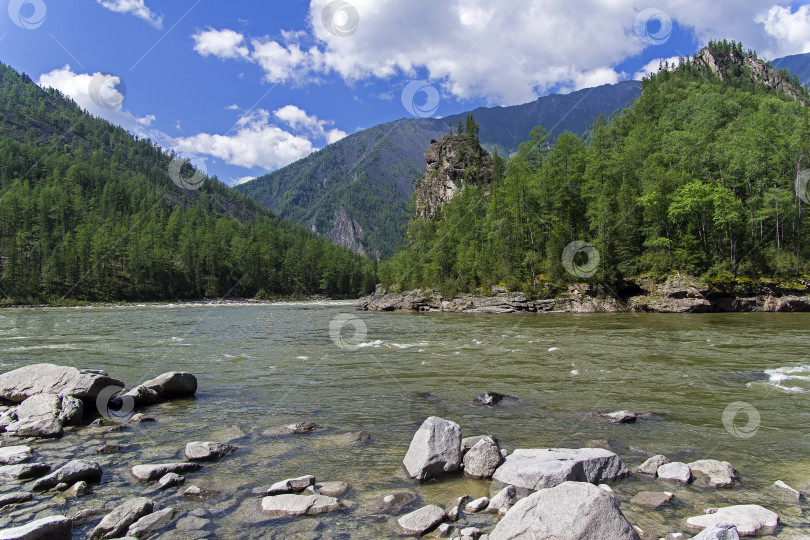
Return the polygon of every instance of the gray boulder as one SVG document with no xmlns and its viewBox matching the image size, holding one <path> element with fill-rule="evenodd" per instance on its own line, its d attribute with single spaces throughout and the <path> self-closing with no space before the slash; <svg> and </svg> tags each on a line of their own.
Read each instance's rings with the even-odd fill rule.
<svg viewBox="0 0 810 540">
<path fill-rule="evenodd" d="M 698 530 L 721 524 L 731 524 L 735 526 L 740 536 L 754 536 L 775 533 L 779 523 L 779 515 L 759 505 L 736 505 L 718 509 L 717 512 L 688 518 L 686 523 L 690 528 Z"/>
<path fill-rule="evenodd" d="M 404 459 L 403 464 L 410 477 L 419 480 L 427 480 L 458 469 L 461 462 L 461 427 L 454 422 L 433 416 L 426 419 L 414 436 Z"/>
<path fill-rule="evenodd" d="M 163 397 L 169 398 L 174 397 L 188 397 L 194 395 L 197 389 L 197 379 L 193 374 L 185 372 L 168 372 L 145 382 L 141 385 L 156 391 Z"/>
<path fill-rule="evenodd" d="M 318 494 L 333 497 L 339 497 L 344 495 L 352 488 L 348 483 L 337 481 L 333 481 L 331 482 L 324 482 L 315 484 L 315 488 Z"/>
<path fill-rule="evenodd" d="M 656 455 L 651 457 L 641 464 L 636 471 L 637 475 L 654 477 L 657 477 L 657 471 L 660 466 L 670 463 L 670 461 L 665 455 Z"/>
<path fill-rule="evenodd" d="M 71 520 L 61 516 L 52 516 L 36 520 L 23 526 L 1 529 L 0 532 L 0 540 L 70 540 L 71 536 L 72 524 Z"/>
<path fill-rule="evenodd" d="M 12 492 L 0 495 L 0 507 L 2 507 L 13 504 L 18 504 L 30 501 L 32 500 L 33 496 L 30 492 Z"/>
<path fill-rule="evenodd" d="M 618 508 L 616 501 L 609 493 L 591 484 L 578 482 L 565 482 L 553 488 L 537 491 L 528 497 L 517 502 L 506 514 L 489 536 L 490 540 L 580 540 L 584 539 L 639 540 L 639 536 Z"/>
<path fill-rule="evenodd" d="M 262 435 L 266 437 L 274 437 L 288 435 L 299 435 L 308 434 L 321 427 L 317 424 L 313 422 L 300 422 L 298 423 L 285 425 L 263 431 Z"/>
<path fill-rule="evenodd" d="M 144 516 L 152 513 L 154 506 L 153 501 L 142 497 L 127 500 L 119 505 L 113 511 L 106 515 L 90 534 L 90 539 L 104 538 L 118 538 L 124 535 L 130 526 L 135 523 Z"/>
<path fill-rule="evenodd" d="M 658 479 L 686 484 L 690 482 L 692 475 L 690 467 L 686 464 L 681 462 L 672 462 L 660 466 L 657 471 L 657 475 Z"/>
<path fill-rule="evenodd" d="M 696 481 L 704 482 L 712 487 L 719 488 L 727 488 L 732 487 L 734 483 L 738 478 L 739 474 L 733 466 L 728 462 L 715 460 L 698 460 L 688 464 L 692 473 L 695 477 Z"/>
<path fill-rule="evenodd" d="M 51 468 L 49 465 L 40 463 L 25 463 L 21 464 L 0 466 L 0 481 L 15 480 L 25 480 L 39 477 L 48 473 Z"/>
<path fill-rule="evenodd" d="M 311 486 L 314 486 L 316 482 L 315 476 L 309 475 L 283 480 L 271 485 L 253 489 L 253 493 L 259 495 L 275 495 L 295 493 L 299 493 Z"/>
<path fill-rule="evenodd" d="M 733 524 L 723 523 L 709 526 L 696 536 L 693 537 L 692 540 L 740 540 L 740 537 L 736 527 Z"/>
<path fill-rule="evenodd" d="M 0 375 L 0 398 L 17 403 L 37 394 L 56 394 L 62 396 L 69 396 L 83 400 L 94 400 L 102 390 L 110 386 L 124 387 L 124 383 L 108 376 L 107 372 L 96 370 L 81 370 L 71 367 L 59 366 L 52 364 L 43 363 L 26 366 L 4 373 Z"/>
<path fill-rule="evenodd" d="M 32 456 L 32 448 L 24 445 L 18 445 L 16 446 L 12 446 L 0 447 L 0 464 L 7 465 L 13 465 L 23 463 L 29 461 Z"/>
<path fill-rule="evenodd" d="M 475 444 L 463 457 L 464 471 L 466 475 L 476 478 L 491 478 L 497 468 L 504 460 L 499 447 L 496 441 L 490 437 L 484 437 Z"/>
<path fill-rule="evenodd" d="M 16 421 L 6 426 L 6 432 L 13 436 L 22 437 L 47 438 L 54 438 L 61 437 L 63 433 L 63 423 L 57 418 L 47 418 L 37 419 L 29 418 Z"/>
<path fill-rule="evenodd" d="M 102 474 L 101 467 L 96 461 L 81 460 L 72 460 L 57 470 L 35 481 L 30 488 L 34 491 L 41 491 L 53 488 L 60 484 L 66 484 L 71 485 L 79 481 L 83 481 L 97 483 L 101 480 Z"/>
<path fill-rule="evenodd" d="M 178 486 L 185 482 L 185 478 L 181 475 L 171 472 L 164 475 L 159 479 L 158 484 L 158 489 L 169 489 L 167 488 Z"/>
<path fill-rule="evenodd" d="M 518 449 L 507 457 L 505 461 L 495 472 L 492 479 L 505 485 L 512 485 L 519 489 L 531 491 L 553 487 L 567 481 L 587 482 L 596 484 L 621 478 L 630 473 L 617 455 L 607 450 L 594 448 L 584 449 Z"/>
<path fill-rule="evenodd" d="M 490 501 L 488 497 L 481 497 L 467 503 L 464 510 L 468 513 L 476 513 L 481 511 L 488 507 Z"/>
<path fill-rule="evenodd" d="M 151 481 L 158 480 L 168 473 L 173 473 L 180 474 L 180 473 L 197 471 L 202 467 L 199 463 L 170 463 L 146 465 L 139 465 L 132 467 L 131 474 L 138 479 L 144 481 Z"/>
<path fill-rule="evenodd" d="M 497 513 L 503 516 L 517 501 L 517 494 L 515 486 L 506 486 L 495 495 L 491 499 L 486 509 L 487 512 Z"/>
<path fill-rule="evenodd" d="M 186 458 L 192 461 L 214 461 L 222 458 L 232 453 L 239 448 L 225 443 L 213 442 L 190 442 L 185 447 L 184 453 Z"/>
<path fill-rule="evenodd" d="M 135 538 L 147 538 L 151 537 L 162 529 L 168 526 L 173 520 L 177 510 L 171 507 L 148 514 L 142 517 L 128 527 L 127 536 Z"/>
<path fill-rule="evenodd" d="M 445 519 L 445 512 L 439 507 L 435 505 L 428 505 L 403 516 L 396 521 L 401 531 L 404 535 L 419 536 L 424 534 L 435 527 Z"/>
<path fill-rule="evenodd" d="M 263 512 L 275 516 L 280 516 L 289 517 L 307 515 L 315 515 L 337 511 L 341 508 L 341 504 L 338 499 L 321 495 L 306 495 L 284 494 L 282 495 L 270 496 L 262 498 L 261 507 Z"/>
</svg>

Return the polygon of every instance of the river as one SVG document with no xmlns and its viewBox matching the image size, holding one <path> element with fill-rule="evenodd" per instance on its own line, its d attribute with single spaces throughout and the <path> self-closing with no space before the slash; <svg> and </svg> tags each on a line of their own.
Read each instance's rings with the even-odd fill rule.
<svg viewBox="0 0 810 540">
<path fill-rule="evenodd" d="M 787 525 L 782 535 L 810 535 L 808 506 L 788 503 L 768 494 L 768 486 L 780 479 L 799 489 L 810 487 L 810 314 L 718 314 L 696 315 L 615 314 L 510 316 L 355 312 L 350 302 L 246 304 L 3 309 L 0 313 L 0 360 L 3 371 L 38 362 L 102 369 L 132 386 L 167 370 L 194 372 L 200 384 L 196 399 L 163 403 L 146 411 L 159 421 L 112 435 L 81 429 L 59 440 L 34 444 L 38 452 L 58 462 L 103 441 L 125 445 L 120 454 L 96 456 L 104 468 L 104 482 L 83 499 L 53 499 L 52 508 L 64 514 L 145 493 L 162 507 L 204 508 L 211 522 L 203 530 L 212 538 L 375 538 L 393 536 L 391 518 L 368 512 L 371 499 L 394 490 L 415 489 L 425 503 L 444 505 L 459 495 L 487 496 L 490 483 L 458 476 L 418 486 L 406 479 L 400 464 L 415 430 L 427 416 L 436 415 L 460 423 L 464 436 L 491 434 L 506 448 L 581 447 L 596 439 L 608 439 L 631 470 L 656 452 L 682 462 L 708 458 L 730 461 L 741 473 L 742 481 L 736 489 L 718 490 L 629 479 L 614 485 L 623 512 L 635 523 L 658 534 L 683 530 L 681 520 L 712 506 L 753 502 L 777 511 Z M 358 507 L 316 519 L 264 520 L 256 516 L 251 488 L 310 473 L 322 481 L 347 481 L 353 488 L 346 498 Z M 133 481 L 126 468 L 139 463 L 180 460 L 185 443 L 195 440 L 223 440 L 232 438 L 241 451 L 188 476 L 186 483 L 222 491 L 222 496 L 205 501 L 187 501 L 175 492 L 162 494 Z M 630 506 L 627 500 L 641 489 L 674 491 L 678 503 L 664 510 L 645 512 Z M 262 430 L 298 421 L 312 421 L 324 427 L 312 434 L 278 439 L 262 437 Z M 592 413 L 624 409 L 658 414 L 631 424 L 609 424 Z M 490 409 L 472 404 L 472 398 L 487 390 L 520 397 Z M 372 435 L 367 443 L 355 445 L 341 435 L 362 430 Z M 54 513 L 40 508 L 37 517 Z"/>
</svg>

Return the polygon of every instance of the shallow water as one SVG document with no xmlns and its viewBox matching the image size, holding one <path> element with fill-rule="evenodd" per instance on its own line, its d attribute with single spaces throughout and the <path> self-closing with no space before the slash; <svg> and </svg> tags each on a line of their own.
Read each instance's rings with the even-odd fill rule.
<svg viewBox="0 0 810 540">
<path fill-rule="evenodd" d="M 810 537 L 808 506 L 789 503 L 769 494 L 766 488 L 780 478 L 797 489 L 810 487 L 810 314 L 744 314 L 668 315 L 638 314 L 501 316 L 444 314 L 356 313 L 350 303 L 199 305 L 26 309 L 0 310 L 0 369 L 7 370 L 39 361 L 104 370 L 132 386 L 167 370 L 191 371 L 200 381 L 196 399 L 166 403 L 147 410 L 159 422 L 108 435 L 90 427 L 70 431 L 62 440 L 33 444 L 41 459 L 55 466 L 77 454 L 99 460 L 105 471 L 102 485 L 80 500 L 41 496 L 21 510 L 0 512 L 0 525 L 115 503 L 119 499 L 147 494 L 161 506 L 176 505 L 183 511 L 203 508 L 211 524 L 184 537 L 259 538 L 376 538 L 393 536 L 392 517 L 370 511 L 371 499 L 396 489 L 416 490 L 424 502 L 443 506 L 459 495 L 487 496 L 490 482 L 455 477 L 417 486 L 405 478 L 400 465 L 414 431 L 426 416 L 436 415 L 459 422 L 465 435 L 492 434 L 505 448 L 580 447 L 595 439 L 609 439 L 631 469 L 656 452 L 684 461 L 707 458 L 729 460 L 742 474 L 741 487 L 721 491 L 629 479 L 613 485 L 627 518 L 658 535 L 684 530 L 682 519 L 725 504 L 757 502 L 778 512 L 786 525 L 778 537 Z M 346 498 L 358 506 L 319 519 L 269 520 L 259 515 L 251 488 L 308 473 L 322 481 L 343 480 L 353 488 Z M 204 501 L 185 501 L 176 493 L 157 493 L 130 478 L 126 468 L 134 464 L 181 459 L 184 443 L 194 440 L 226 440 L 241 434 L 238 453 L 187 476 L 187 483 L 223 491 L 221 496 Z M 629 498 L 641 489 L 673 490 L 679 503 L 663 511 L 644 512 L 629 505 Z M 297 421 L 314 421 L 325 428 L 313 434 L 283 439 L 262 437 L 262 430 Z M 605 423 L 591 413 L 619 409 L 657 412 L 657 417 L 622 426 Z M 472 404 L 471 399 L 484 390 L 516 395 L 521 400 L 486 409 Z M 84 455 L 85 448 L 103 442 L 125 445 L 124 452 L 106 456 Z M 362 430 L 372 435 L 370 442 L 357 446 L 339 436 Z M 487 517 L 473 517 L 470 522 L 489 524 Z M 734 403 L 745 408 L 733 419 Z M 0 490 L 20 489 L 6 484 Z"/>
</svg>

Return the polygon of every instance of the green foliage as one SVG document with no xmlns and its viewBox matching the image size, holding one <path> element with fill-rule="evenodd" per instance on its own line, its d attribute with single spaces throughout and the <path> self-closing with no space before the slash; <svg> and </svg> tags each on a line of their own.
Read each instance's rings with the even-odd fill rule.
<svg viewBox="0 0 810 540">
<path fill-rule="evenodd" d="M 601 116 L 589 131 L 587 140 L 571 133 L 560 134 L 551 148 L 547 131 L 539 125 L 507 164 L 501 178 L 490 185 L 489 194 L 469 187 L 442 208 L 432 222 L 412 221 L 408 249 L 381 264 L 380 277 L 385 286 L 453 288 L 468 293 L 504 282 L 540 297 L 548 292 L 548 282 L 560 285 L 582 279 L 568 274 L 561 259 L 564 248 L 575 240 L 585 241 L 596 247 L 602 261 L 592 281 L 615 283 L 626 277 L 682 271 L 702 275 L 727 274 L 752 276 L 798 274 L 810 271 L 807 204 L 796 195 L 795 184 L 798 171 L 809 167 L 810 127 L 806 106 L 757 82 L 738 60 L 744 54 L 740 43 L 711 44 L 725 78 L 721 80 L 690 60 L 673 70 L 663 70 L 644 81 L 641 99 L 610 121 Z"/>
<path fill-rule="evenodd" d="M 91 117 L 54 90 L 42 91 L 26 76 L 0 64 L 0 288 L 6 303 L 78 300 L 153 300 L 234 297 L 266 298 L 291 295 L 356 295 L 373 289 L 375 267 L 372 262 L 315 236 L 301 227 L 284 222 L 244 196 L 211 178 L 197 191 L 185 191 L 174 185 L 166 172 L 173 157 L 148 140 L 140 140 L 102 120 Z"/>
</svg>

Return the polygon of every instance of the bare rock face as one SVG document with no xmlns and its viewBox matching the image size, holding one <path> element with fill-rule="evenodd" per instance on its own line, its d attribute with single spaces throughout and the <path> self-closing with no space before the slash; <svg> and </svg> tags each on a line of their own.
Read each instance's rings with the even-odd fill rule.
<svg viewBox="0 0 810 540">
<path fill-rule="evenodd" d="M 419 480 L 427 480 L 458 469 L 461 462 L 461 427 L 454 422 L 433 416 L 426 419 L 413 438 L 403 463 L 410 477 Z"/>
<path fill-rule="evenodd" d="M 484 185 L 493 166 L 491 157 L 477 144 L 472 148 L 463 136 L 446 136 L 437 141 L 433 140 L 425 154 L 426 166 L 424 176 L 417 181 L 415 188 L 415 219 L 432 219 L 439 207 L 449 201 L 463 190 L 465 182 L 477 185 Z"/>
<path fill-rule="evenodd" d="M 620 511 L 614 498 L 607 492 L 591 484 L 578 482 L 565 482 L 553 488 L 541 490 L 519 501 L 509 510 L 490 535 L 490 540 L 511 540 L 515 539 L 556 540 L 603 539 L 620 540 L 639 540 L 638 534 Z"/>
<path fill-rule="evenodd" d="M 124 388 L 124 383 L 108 376 L 107 372 L 96 370 L 80 370 L 75 368 L 43 363 L 26 366 L 4 373 L 0 377 L 0 398 L 9 401 L 19 403 L 34 395 L 41 394 L 56 394 L 62 396 L 69 396 L 83 400 L 94 400 L 102 390 L 110 386 Z"/>
</svg>

